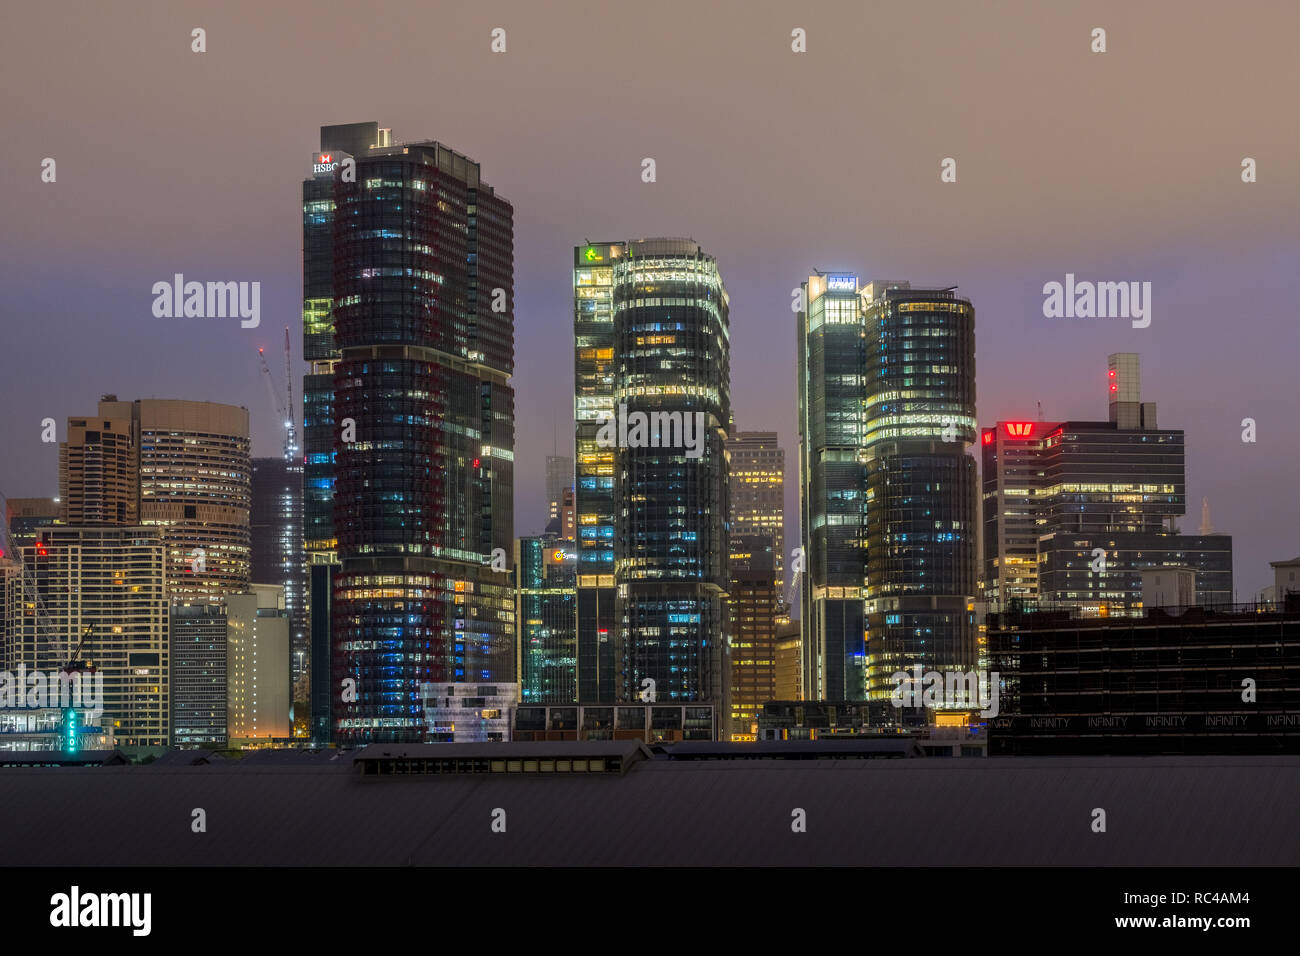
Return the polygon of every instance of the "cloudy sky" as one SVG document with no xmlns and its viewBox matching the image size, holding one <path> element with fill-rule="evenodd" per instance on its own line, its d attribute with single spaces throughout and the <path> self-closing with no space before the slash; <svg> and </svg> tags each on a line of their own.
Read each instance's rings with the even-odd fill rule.
<svg viewBox="0 0 1300 956">
<path fill-rule="evenodd" d="M 13 497 L 56 493 L 58 446 L 40 443 L 40 420 L 90 412 L 100 393 L 225 401 L 251 409 L 255 455 L 276 454 L 280 435 L 255 355 L 265 345 L 279 379 L 284 325 L 301 355 L 301 188 L 321 125 L 376 120 L 401 140 L 433 138 L 470 155 L 515 209 L 517 350 L 516 531 L 528 534 L 542 525 L 545 454 L 571 446 L 571 249 L 584 240 L 690 235 L 717 257 L 732 298 L 732 400 L 740 428 L 778 428 L 790 463 L 788 537 L 795 537 L 795 332 L 789 292 L 814 268 L 958 287 L 976 306 L 979 421 L 1025 417 L 1106 418 L 1106 354 L 1141 352 L 1144 398 L 1158 402 L 1161 425 L 1187 430 L 1189 531 L 1199 524 L 1201 498 L 1209 497 L 1216 529 L 1234 534 L 1239 599 L 1270 580 L 1267 561 L 1300 555 L 1300 511 L 1294 469 L 1300 442 L 1300 335 L 1296 322 L 1300 268 L 1300 128 L 1295 124 L 1300 6 L 1293 3 L 732 3 L 726 2 L 586 3 L 321 2 L 21 4 L 8 11 L 0 48 L 0 98 L 8 132 L 0 141 L 0 328 L 0 492 Z M 155 319 L 150 287 L 179 271 L 195 279 L 261 281 L 262 327 L 242 330 L 237 320 Z M 1152 282 L 1152 325 L 1138 330 L 1122 319 L 1045 319 L 1042 285 L 1065 278 Z M 1242 158 L 1257 160 L 1258 183 L 1241 182 Z M 944 157 L 957 160 L 957 182 L 939 181 Z M 1242 443 L 1242 419 L 1257 420 L 1258 442 Z M 643 158 L 656 159 L 657 183 L 640 181 Z M 190 52 L 193 28 L 206 29 L 207 52 Z M 43 158 L 57 160 L 57 182 L 41 183 Z M 506 30 L 506 53 L 491 53 L 491 30 Z M 791 52 L 793 29 L 806 30 L 807 53 Z M 1090 51 L 1095 27 L 1106 29 L 1106 53 Z"/>
</svg>

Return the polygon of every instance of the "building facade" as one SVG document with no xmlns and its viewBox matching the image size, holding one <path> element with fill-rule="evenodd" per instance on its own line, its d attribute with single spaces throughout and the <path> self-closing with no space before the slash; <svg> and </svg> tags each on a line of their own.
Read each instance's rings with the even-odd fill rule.
<svg viewBox="0 0 1300 956">
<path fill-rule="evenodd" d="M 614 451 L 614 547 L 616 700 L 636 700 L 645 692 L 662 702 L 712 701 L 724 706 L 728 693 L 728 470 L 725 446 L 730 418 L 728 298 L 715 260 L 689 239 L 647 239 L 626 243 L 626 254 L 614 262 L 612 279 L 614 414 L 605 418 L 596 437 L 597 446 Z"/>
<path fill-rule="evenodd" d="M 728 437 L 731 532 L 734 536 L 765 536 L 771 538 L 774 561 L 775 584 L 780 592 L 784 590 L 785 546 L 784 524 L 785 492 L 785 451 L 780 446 L 778 433 L 770 431 L 739 431 Z"/>
<path fill-rule="evenodd" d="M 576 603 L 577 554 L 572 542 L 552 536 L 530 536 L 518 539 L 515 563 L 518 576 L 519 676 L 520 700 L 525 703 L 575 703 L 578 698 L 577 676 Z"/>
<path fill-rule="evenodd" d="M 976 666 L 978 656 L 973 604 L 977 589 L 978 508 L 975 460 L 966 451 L 976 441 L 974 307 L 950 289 L 877 288 L 873 283 L 863 294 L 866 350 L 866 576 L 867 690 L 872 699 L 888 698 L 894 691 L 893 675 L 919 665 L 925 670 L 968 672 Z"/>
<path fill-rule="evenodd" d="M 981 431 L 983 536 L 982 597 L 994 613 L 1018 607 L 1068 607 L 1093 616 L 1141 612 L 1141 571 L 1159 566 L 1189 566 L 1196 570 L 1199 599 L 1205 605 L 1232 603 L 1232 537 L 1220 534 L 1182 535 L 1174 525 L 1186 512 L 1184 431 L 1158 427 L 1156 404 L 1141 400 L 1139 359 L 1135 352 L 1109 355 L 1106 381 L 1110 417 L 1105 421 L 1003 421 Z"/>
<path fill-rule="evenodd" d="M 750 741 L 757 739 L 758 714 L 765 703 L 776 698 L 777 676 L 776 646 L 782 605 L 776 570 L 778 552 L 771 534 L 731 535 L 730 574 L 730 593 L 731 607 L 729 740 Z"/>
<path fill-rule="evenodd" d="M 227 664 L 227 627 L 226 608 L 222 605 L 197 604 L 172 606 L 170 613 L 170 678 L 172 721 L 172 745 L 179 748 L 207 746 L 224 747 L 227 742 L 228 675 Z"/>
<path fill-rule="evenodd" d="M 615 527 L 614 482 L 616 449 L 600 444 L 597 439 L 604 420 L 615 414 L 615 387 L 613 293 L 614 265 L 626 255 L 625 243 L 597 243 L 575 247 L 573 265 L 575 362 L 574 369 L 575 468 L 574 479 L 577 553 L 577 612 L 578 692 L 580 701 L 605 702 L 615 700 L 616 672 L 614 660 L 615 609 L 614 542 Z"/>
<path fill-rule="evenodd" d="M 167 747 L 171 745 L 170 639 L 164 544 L 158 528 L 137 526 L 44 528 L 34 544 L 20 550 L 24 572 L 5 575 L 5 658 L 9 667 L 54 674 L 77 659 L 103 679 L 103 727 L 125 748 Z"/>
<path fill-rule="evenodd" d="M 290 619 L 293 681 L 296 685 L 303 678 L 311 653 L 308 616 L 309 587 L 303 542 L 303 466 L 299 457 L 252 458 L 250 538 L 251 542 L 251 581 L 278 585 L 284 588 L 286 610 Z"/>
<path fill-rule="evenodd" d="M 1190 608 L 1174 615 L 1158 608 L 1145 608 L 1140 617 L 1087 617 L 1072 609 L 1030 612 L 1012 611 L 990 617 L 990 653 L 1003 685 L 999 715 L 990 721 L 991 755 L 1127 755 L 1300 753 L 1300 692 L 1295 678 L 1300 652 L 1300 599 L 1294 598 L 1275 607 L 1247 605 Z"/>
<path fill-rule="evenodd" d="M 248 592 L 227 596 L 227 649 L 228 735 L 231 740 L 253 741 L 262 738 L 287 738 L 291 736 L 290 651 L 290 620 L 284 605 L 283 587 L 256 584 Z"/>
<path fill-rule="evenodd" d="M 340 175 L 334 180 L 333 241 L 333 345 L 337 351 L 331 413 L 335 424 L 333 526 L 340 568 L 334 578 L 332 639 L 333 717 L 339 743 L 417 742 L 427 733 L 420 688 L 423 683 L 514 681 L 513 504 L 514 392 L 509 380 L 513 370 L 513 211 L 480 176 L 478 163 L 434 141 L 368 149 L 355 157 L 355 182 Z"/>
</svg>

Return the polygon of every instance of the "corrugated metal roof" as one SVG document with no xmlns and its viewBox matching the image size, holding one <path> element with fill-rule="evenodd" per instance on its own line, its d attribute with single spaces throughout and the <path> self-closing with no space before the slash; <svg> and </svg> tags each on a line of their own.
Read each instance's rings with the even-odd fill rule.
<svg viewBox="0 0 1300 956">
<path fill-rule="evenodd" d="M 315 764 L 227 763 L 202 766 L 16 768 L 0 771 L 0 839 L 7 865 L 89 866 L 108 865 L 812 865 L 1030 865 L 1155 866 L 1294 865 L 1300 862 L 1300 757 L 1112 757 L 883 760 L 641 760 L 625 775 L 500 773 L 366 778 L 341 760 Z M 1092 832 L 1092 810 L 1098 806 L 1107 812 L 1107 833 Z M 207 833 L 191 832 L 192 809 L 206 811 Z M 807 832 L 791 832 L 792 811 L 806 812 Z M 506 811 L 506 833 L 490 828 L 497 807 Z"/>
</svg>

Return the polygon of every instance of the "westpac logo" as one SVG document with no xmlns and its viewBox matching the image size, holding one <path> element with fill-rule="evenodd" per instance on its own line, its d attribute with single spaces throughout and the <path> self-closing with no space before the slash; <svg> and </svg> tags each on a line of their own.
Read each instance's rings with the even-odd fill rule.
<svg viewBox="0 0 1300 956">
<path fill-rule="evenodd" d="M 256 328 L 260 323 L 260 282 L 185 282 L 183 274 L 175 274 L 172 283 L 161 281 L 154 284 L 151 291 L 154 296 L 153 315 L 160 318 L 183 317 L 214 318 L 240 317 L 242 328 Z"/>
<path fill-rule="evenodd" d="M 617 417 L 608 411 L 600 412 L 601 426 L 595 439 L 599 447 L 647 448 L 684 448 L 686 458 L 697 459 L 702 458 L 705 438 L 705 415 L 701 410 L 693 413 L 627 411 L 626 404 L 619 404 Z"/>
<path fill-rule="evenodd" d="M 1134 328 L 1147 328 L 1151 322 L 1151 282 L 1076 282 L 1074 274 L 1067 272 L 1064 283 L 1050 281 L 1041 288 L 1044 296 L 1043 315 L 1049 318 L 1130 318 Z"/>
<path fill-rule="evenodd" d="M 63 928 L 90 927 L 130 927 L 134 936 L 148 936 L 151 930 L 151 893 L 92 893 L 82 894 L 78 886 L 73 885 L 68 893 L 55 893 L 50 900 L 51 905 L 50 926 Z"/>
</svg>

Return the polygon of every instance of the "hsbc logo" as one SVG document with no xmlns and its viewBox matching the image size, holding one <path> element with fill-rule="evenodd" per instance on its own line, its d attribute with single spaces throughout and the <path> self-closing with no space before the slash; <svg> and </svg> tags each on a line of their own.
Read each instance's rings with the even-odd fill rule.
<svg viewBox="0 0 1300 956">
<path fill-rule="evenodd" d="M 334 174 L 336 170 L 341 170 L 341 180 L 345 182 L 355 182 L 356 160 L 350 155 L 345 153 L 337 154 L 330 152 L 313 153 L 312 170 L 314 175 L 320 177 Z"/>
</svg>

